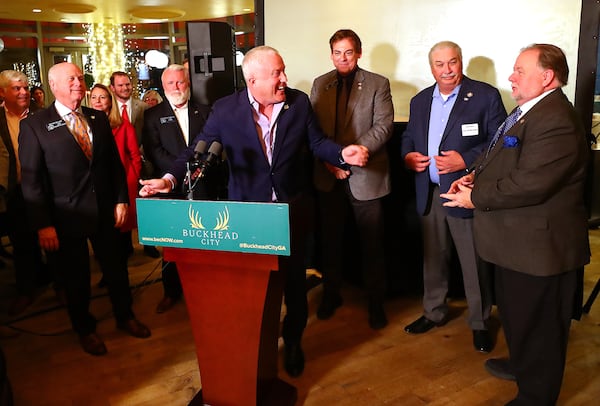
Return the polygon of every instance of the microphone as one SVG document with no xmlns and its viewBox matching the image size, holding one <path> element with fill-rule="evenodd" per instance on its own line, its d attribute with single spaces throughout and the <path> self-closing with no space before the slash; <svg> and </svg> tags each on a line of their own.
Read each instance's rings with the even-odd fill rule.
<svg viewBox="0 0 600 406">
<path fill-rule="evenodd" d="M 194 154 L 192 158 L 191 157 L 190 162 L 198 162 L 204 154 L 206 152 L 207 142 L 203 140 L 199 140 L 194 149 Z"/>
<path fill-rule="evenodd" d="M 199 167 L 196 171 L 195 174 L 198 179 L 204 177 L 206 168 L 207 168 L 220 159 L 220 156 L 222 151 L 222 147 L 221 143 L 215 141 L 211 144 L 207 153 L 207 157 L 203 160 L 200 161 Z"/>
</svg>

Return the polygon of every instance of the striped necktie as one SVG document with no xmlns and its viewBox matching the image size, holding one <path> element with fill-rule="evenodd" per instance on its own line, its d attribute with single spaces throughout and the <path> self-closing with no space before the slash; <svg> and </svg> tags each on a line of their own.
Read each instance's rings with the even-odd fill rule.
<svg viewBox="0 0 600 406">
<path fill-rule="evenodd" d="M 506 119 L 500 126 L 496 132 L 487 150 L 486 157 L 496 144 L 500 137 L 504 135 L 511 127 L 515 125 L 519 118 L 521 114 L 521 110 L 518 106 Z"/>
<path fill-rule="evenodd" d="M 86 123 L 84 119 L 81 114 L 75 111 L 73 111 L 66 116 L 71 131 L 75 139 L 80 146 L 88 160 L 92 159 L 92 146 L 88 132 Z"/>
</svg>

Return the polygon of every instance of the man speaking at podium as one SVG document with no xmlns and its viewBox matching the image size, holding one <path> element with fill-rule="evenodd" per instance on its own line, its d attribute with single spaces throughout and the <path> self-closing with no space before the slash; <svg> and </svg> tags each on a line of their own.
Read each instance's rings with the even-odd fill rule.
<svg viewBox="0 0 600 406">
<path fill-rule="evenodd" d="M 228 191 L 230 200 L 256 202 L 283 202 L 289 204 L 291 253 L 290 257 L 280 257 L 280 269 L 285 274 L 284 297 L 287 311 L 283 324 L 282 335 L 285 345 L 284 367 L 291 377 L 299 376 L 304 370 L 304 356 L 301 346 L 301 338 L 307 321 L 308 311 L 305 284 L 306 279 L 304 262 L 307 234 L 311 227 L 314 214 L 311 171 L 313 159 L 311 154 L 338 167 L 349 169 L 350 165 L 364 166 L 368 158 L 368 148 L 358 145 L 349 145 L 344 148 L 325 137 L 318 125 L 307 95 L 300 91 L 288 88 L 284 62 L 277 50 L 267 46 L 259 46 L 249 51 L 243 60 L 242 69 L 247 88 L 216 101 L 203 130 L 189 147 L 181 153 L 167 174 L 161 179 L 143 180 L 140 195 L 144 197 L 172 191 L 184 178 L 188 161 L 193 158 L 195 145 L 201 140 L 209 146 L 214 142 L 222 144 L 228 158 L 229 172 Z"/>
</svg>

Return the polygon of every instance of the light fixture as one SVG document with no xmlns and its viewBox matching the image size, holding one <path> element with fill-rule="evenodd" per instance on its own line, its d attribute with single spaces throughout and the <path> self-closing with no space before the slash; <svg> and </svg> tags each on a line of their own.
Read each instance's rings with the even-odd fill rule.
<svg viewBox="0 0 600 406">
<path fill-rule="evenodd" d="M 32 12 L 35 13 L 41 13 L 42 11 L 42 10 L 38 8 L 36 8 L 32 9 Z"/>
<path fill-rule="evenodd" d="M 148 66 L 153 67 L 159 69 L 163 69 L 167 67 L 169 62 L 169 58 L 166 54 L 157 50 L 149 50 L 145 56 L 145 61 Z"/>
</svg>

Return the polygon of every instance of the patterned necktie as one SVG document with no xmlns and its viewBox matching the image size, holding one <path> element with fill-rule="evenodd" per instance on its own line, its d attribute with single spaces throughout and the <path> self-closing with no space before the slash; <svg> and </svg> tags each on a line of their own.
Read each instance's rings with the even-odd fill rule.
<svg viewBox="0 0 600 406">
<path fill-rule="evenodd" d="M 73 111 L 66 116 L 70 125 L 70 129 L 75 139 L 80 146 L 86 157 L 90 160 L 92 156 L 92 146 L 88 132 L 87 125 L 84 120 L 80 113 Z"/>
<path fill-rule="evenodd" d="M 127 106 L 128 105 L 124 104 L 122 106 L 122 118 L 124 122 L 129 122 L 130 124 L 130 121 L 127 110 Z"/>
<path fill-rule="evenodd" d="M 500 126 L 496 132 L 488 148 L 486 155 L 486 157 L 494 147 L 501 136 L 505 134 L 518 120 L 521 114 L 521 110 L 518 106 L 506 119 Z"/>
</svg>

